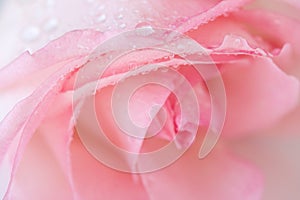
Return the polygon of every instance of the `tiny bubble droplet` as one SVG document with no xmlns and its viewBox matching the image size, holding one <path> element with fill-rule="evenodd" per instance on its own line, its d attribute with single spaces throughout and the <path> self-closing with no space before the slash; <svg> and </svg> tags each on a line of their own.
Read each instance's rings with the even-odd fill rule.
<svg viewBox="0 0 300 200">
<path fill-rule="evenodd" d="M 237 46 L 240 46 L 242 43 L 241 39 L 238 38 L 234 40 L 234 44 Z"/>
<path fill-rule="evenodd" d="M 123 29 L 124 28 L 126 28 L 126 24 L 124 23 L 120 24 L 119 27 Z"/>
<path fill-rule="evenodd" d="M 117 17 L 117 19 L 123 19 L 124 15 L 123 17 L 123 14 L 119 14 Z"/>
<path fill-rule="evenodd" d="M 135 28 L 139 28 L 148 27 L 152 26 L 148 23 L 146 22 L 141 22 L 137 24 Z"/>
<path fill-rule="evenodd" d="M 58 20 L 56 18 L 52 18 L 50 19 L 44 24 L 43 29 L 48 32 L 55 30 L 55 29 L 58 25 Z"/>
<path fill-rule="evenodd" d="M 96 22 L 101 23 L 105 21 L 106 19 L 106 15 L 104 14 L 102 14 L 96 18 Z"/>
<path fill-rule="evenodd" d="M 135 28 L 139 30 L 137 30 L 138 35 L 147 36 L 153 34 L 155 31 L 151 25 L 150 26 L 147 22 L 144 22 L 137 24 Z"/>
<path fill-rule="evenodd" d="M 22 39 L 27 42 L 30 42 L 35 40 L 39 37 L 40 33 L 40 29 L 38 27 L 34 26 L 29 26 L 31 27 L 27 27 L 23 32 L 22 35 Z"/>
</svg>

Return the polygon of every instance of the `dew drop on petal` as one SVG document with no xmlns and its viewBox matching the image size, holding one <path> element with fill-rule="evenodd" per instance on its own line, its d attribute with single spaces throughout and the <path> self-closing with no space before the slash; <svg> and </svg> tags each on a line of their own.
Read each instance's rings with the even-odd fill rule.
<svg viewBox="0 0 300 200">
<path fill-rule="evenodd" d="M 106 29 L 107 30 L 109 31 L 113 28 L 111 26 L 107 26 Z"/>
<path fill-rule="evenodd" d="M 102 14 L 96 18 L 96 22 L 101 23 L 105 21 L 106 19 L 106 15 L 104 14 Z"/>
<path fill-rule="evenodd" d="M 117 19 L 123 19 L 124 15 L 123 17 L 123 14 L 119 14 L 117 17 Z"/>
<path fill-rule="evenodd" d="M 150 27 L 150 24 L 146 22 L 141 22 L 137 24 L 135 28 L 141 28 L 146 27 Z"/>
<path fill-rule="evenodd" d="M 241 39 L 238 38 L 234 40 L 234 43 L 237 47 L 241 45 L 242 43 Z"/>
<path fill-rule="evenodd" d="M 56 29 L 58 25 L 58 20 L 56 18 L 52 18 L 50 19 L 44 24 L 43 29 L 48 32 L 52 31 Z"/>
<path fill-rule="evenodd" d="M 40 33 L 40 29 L 38 27 L 34 26 L 29 26 L 31 27 L 27 27 L 23 32 L 22 35 L 22 39 L 26 42 L 30 42 L 35 40 L 39 37 Z"/>
<path fill-rule="evenodd" d="M 124 23 L 120 24 L 119 27 L 123 29 L 124 28 L 126 28 L 126 24 Z"/>
<path fill-rule="evenodd" d="M 147 22 L 144 22 L 137 24 L 135 28 L 137 29 L 137 34 L 143 36 L 148 36 L 154 33 L 155 31 L 151 25 L 150 26 Z"/>
</svg>

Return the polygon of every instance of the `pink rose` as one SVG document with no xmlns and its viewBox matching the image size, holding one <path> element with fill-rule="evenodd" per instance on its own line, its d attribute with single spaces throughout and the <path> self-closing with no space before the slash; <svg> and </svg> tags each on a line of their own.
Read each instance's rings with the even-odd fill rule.
<svg viewBox="0 0 300 200">
<path fill-rule="evenodd" d="M 299 70 L 300 42 L 299 15 L 300 3 L 291 0 L 259 1 L 240 0 L 214 1 L 202 1 L 188 0 L 183 3 L 166 0 L 158 1 L 122 0 L 114 2 L 90 0 L 52 1 L 33 1 L 5 1 L 2 6 L 0 24 L 3 29 L 0 64 L 4 65 L 26 49 L 35 53 L 24 52 L 12 62 L 0 69 L 0 178 L 0 199 L 214 199 L 296 199 L 300 197 L 298 190 L 300 162 L 294 157 L 299 150 Z"/>
</svg>

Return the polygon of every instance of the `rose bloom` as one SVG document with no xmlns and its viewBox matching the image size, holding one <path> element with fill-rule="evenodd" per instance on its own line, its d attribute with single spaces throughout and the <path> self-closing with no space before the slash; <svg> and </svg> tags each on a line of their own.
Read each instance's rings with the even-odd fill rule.
<svg viewBox="0 0 300 200">
<path fill-rule="evenodd" d="M 300 55 L 300 3 L 295 0 L 187 0 L 183 1 L 159 0 L 20 0 L 0 2 L 1 47 L 0 52 L 0 154 L 0 199 L 161 199 L 250 200 L 299 199 L 300 173 L 299 101 Z M 161 115 L 165 117 L 164 127 L 153 141 L 134 142 L 121 132 L 114 120 L 111 108 L 112 97 L 115 86 L 122 84 L 126 86 L 147 76 L 155 78 L 159 71 L 141 68 L 145 63 L 160 64 L 192 81 L 191 85 L 197 97 L 201 115 L 190 118 L 199 120 L 197 136 L 186 152 L 178 159 L 160 169 L 146 173 L 130 173 L 117 170 L 98 160 L 84 145 L 80 135 L 89 135 L 93 130 L 89 125 L 89 114 L 80 119 L 76 113 L 81 112 L 80 99 L 74 98 L 80 87 L 95 80 L 88 79 L 81 85 L 76 85 L 79 72 L 87 67 L 90 61 L 100 59 L 110 55 L 97 54 L 97 48 L 113 37 L 140 27 L 145 27 L 149 30 L 155 32 L 154 28 L 172 30 L 185 35 L 198 42 L 211 59 L 207 67 L 213 64 L 219 69 L 226 93 L 226 118 L 219 140 L 210 153 L 202 159 L 197 156 L 209 125 L 212 109 L 209 91 L 205 85 L 206 81 L 213 85 L 217 78 L 213 76 L 204 81 L 190 68 L 185 67 L 177 58 L 168 54 L 145 51 L 135 52 L 120 59 L 100 77 L 102 81 L 93 95 L 96 101 L 95 112 L 106 135 L 114 144 L 125 150 L 139 153 L 156 150 L 172 141 L 178 133 L 178 119 L 183 116 L 174 96 L 165 88 L 152 85 L 145 86 L 132 95 L 128 105 L 131 120 L 140 125 L 149 125 L 148 110 L 155 104 L 159 111 L 154 113 L 159 123 Z M 119 163 L 131 165 L 130 158 L 122 155 L 116 158 L 112 147 L 101 143 L 96 146 L 112 159 L 117 159 Z M 122 82 L 118 75 L 132 70 L 132 58 L 141 70 L 128 76 Z M 176 143 L 179 149 L 185 145 L 187 135 L 183 135 Z M 175 82 L 169 72 L 165 72 L 163 80 Z M 124 113 L 116 111 L 114 118 L 122 117 Z M 126 106 L 122 100 L 112 106 Z M 80 131 L 76 128 L 79 123 L 84 127 Z M 189 97 L 183 100 L 189 105 Z M 155 164 L 158 160 L 146 160 Z M 191 120 L 183 118 L 188 125 Z"/>
</svg>

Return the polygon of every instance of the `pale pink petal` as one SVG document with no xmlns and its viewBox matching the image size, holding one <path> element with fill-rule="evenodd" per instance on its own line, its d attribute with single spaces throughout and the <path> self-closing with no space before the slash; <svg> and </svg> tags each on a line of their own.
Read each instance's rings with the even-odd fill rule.
<svg viewBox="0 0 300 200">
<path fill-rule="evenodd" d="M 300 20 L 299 12 L 300 8 L 299 1 L 297 0 L 255 0 L 257 1 L 252 1 L 248 6 L 247 4 L 247 8 L 251 10 L 254 9 L 264 10 L 266 12 L 271 12 L 279 14 L 287 17 L 296 19 Z"/>
<path fill-rule="evenodd" d="M 269 59 L 265 58 L 249 58 L 247 59 L 241 60 L 237 63 L 227 64 L 222 65 L 226 69 L 222 74 L 225 86 L 227 97 L 227 116 L 224 130 L 224 134 L 235 135 L 251 131 L 270 125 L 278 120 L 294 108 L 298 104 L 299 86 L 299 82 L 294 78 L 285 74 Z"/>
<path fill-rule="evenodd" d="M 17 64 L 13 64 L 0 73 L 4 79 L 14 80 L 21 75 L 28 75 L 35 71 L 40 72 L 40 66 L 50 66 L 57 62 L 61 62 L 52 69 L 60 70 L 29 97 L 34 87 L 42 82 L 37 82 L 27 91 L 14 99 L 12 106 L 24 97 L 28 97 L 17 105 L 14 109 L 3 121 L 0 125 L 0 131 L 5 133 L 0 139 L 8 143 L 1 143 L 0 166 L 0 173 L 8 172 L 13 174 L 28 141 L 39 126 L 41 122 L 45 117 L 47 110 L 56 99 L 57 94 L 62 90 L 69 90 L 70 86 L 65 88 L 66 79 L 73 75 L 74 68 L 83 66 L 85 56 L 104 39 L 100 33 L 88 33 L 79 31 L 77 37 L 71 37 L 72 42 L 63 41 L 77 51 L 70 52 L 65 48 L 60 49 L 59 42 L 55 45 L 42 50 L 40 56 L 32 61 L 30 55 L 24 55 Z M 294 106 L 298 92 L 298 82 L 282 73 L 268 58 L 254 58 L 258 61 L 253 61 L 250 65 L 242 60 L 238 60 L 235 64 L 223 64 L 225 85 L 227 86 L 229 110 L 228 114 L 229 118 L 224 130 L 231 135 L 267 125 L 286 113 Z M 114 193 L 115 197 L 122 197 L 129 194 L 135 199 L 147 198 L 150 193 L 147 188 L 143 188 L 143 184 L 148 186 L 153 192 L 154 197 L 159 194 L 157 187 L 152 185 L 151 180 L 153 174 L 145 175 L 145 179 L 132 179 L 131 175 L 114 172 L 100 164 L 96 165 L 94 161 L 76 141 L 72 150 L 76 153 L 73 158 L 74 168 L 74 176 L 78 183 L 75 187 L 79 189 L 82 198 L 105 197 L 112 195 L 110 191 L 116 186 L 116 178 L 122 187 L 120 193 Z M 214 1 L 209 3 L 193 1 L 189 1 L 184 8 L 168 1 L 154 2 L 143 5 L 138 1 L 129 5 L 130 9 L 124 12 L 131 13 L 135 8 L 147 14 L 141 18 L 153 26 L 177 28 L 181 31 L 187 31 L 216 18 L 216 17 L 232 11 L 247 1 Z M 249 174 L 256 174 L 251 168 L 246 165 L 232 160 L 223 162 L 222 158 L 217 156 L 217 162 L 213 157 L 211 163 L 219 165 L 224 163 L 228 170 L 232 167 L 230 162 L 240 166 L 244 173 L 245 179 L 228 176 L 230 173 L 221 174 L 239 186 L 244 184 L 240 183 L 241 180 L 249 184 L 249 190 L 243 188 L 238 191 L 231 188 L 229 190 L 225 189 L 215 180 L 209 183 L 207 191 L 211 192 L 214 184 L 222 193 L 214 195 L 231 195 L 232 199 L 239 199 L 245 195 L 251 199 L 258 199 L 261 185 L 259 178 L 252 180 Z M 136 26 L 141 14 L 127 15 L 124 21 L 116 23 L 116 27 L 112 27 L 113 31 L 127 30 Z M 179 22 L 173 19 L 156 20 L 162 17 L 161 12 L 171 16 L 167 11 L 177 11 L 176 15 L 183 15 L 183 21 Z M 229 41 L 237 38 L 225 35 L 225 39 L 218 51 L 228 53 L 232 48 Z M 233 47 L 239 51 L 245 51 L 252 56 L 255 52 L 255 48 L 248 45 L 241 36 L 243 45 Z M 169 94 L 164 91 L 156 97 L 144 95 L 140 98 L 143 102 L 148 98 L 157 99 L 161 105 Z M 112 17 L 119 17 L 119 9 L 123 4 L 112 6 L 106 9 L 110 12 Z M 178 195 L 194 197 L 190 191 L 192 188 L 178 188 Z M 66 151 L 67 141 L 59 141 L 60 147 L 53 151 L 55 155 L 61 155 L 59 150 Z M 25 67 L 18 75 L 14 72 L 25 62 L 31 63 L 29 67 Z M 189 174 L 191 181 L 197 184 L 205 174 L 200 174 L 198 178 Z M 5 193 L 11 177 L 5 177 L 4 186 L 0 193 Z M 183 166 L 183 169 L 192 168 L 189 172 L 194 172 L 200 166 L 196 165 Z M 201 168 L 210 175 L 212 169 L 217 170 L 209 165 Z M 140 105 L 137 109 L 140 113 L 148 110 L 149 104 L 144 108 Z M 155 176 L 155 180 L 167 181 L 168 177 L 163 175 L 159 177 Z M 145 123 L 145 116 L 138 116 L 136 120 Z M 82 173 L 83 166 L 89 169 L 85 177 Z M 166 187 L 164 195 L 171 195 L 171 191 Z M 175 176 L 175 170 L 171 168 L 169 176 Z M 64 166 L 63 159 L 59 156 L 60 165 Z M 140 145 L 134 144 L 131 148 L 135 150 Z M 232 125 L 238 121 L 240 122 L 238 128 Z M 110 130 L 114 130 L 110 123 L 106 123 Z M 85 43 L 77 45 L 82 37 Z M 51 59 L 52 52 L 59 56 Z M 107 109 L 107 105 L 103 103 L 101 109 Z M 241 116 L 240 109 L 244 108 L 245 112 Z M 51 69 L 44 74 L 55 73 Z M 6 76 L 11 73 L 15 73 L 14 77 Z M 123 138 L 116 137 L 122 144 Z M 186 12 L 193 6 L 193 12 Z M 107 23 L 111 23 L 112 18 L 108 18 Z M 181 163 L 185 165 L 190 158 L 188 156 L 186 162 Z M 171 7 L 164 8 L 165 3 Z M 86 23 L 78 23 L 86 27 Z M 185 26 L 182 22 L 190 22 Z M 149 18 L 154 18 L 155 24 Z M 77 7 L 82 4 L 76 2 Z M 205 191 L 202 196 L 207 197 Z M 2 152 L 7 153 L 6 158 Z M 183 177 L 183 172 L 178 174 Z M 118 82 L 118 78 L 112 77 Z M 89 183 L 92 187 L 86 187 Z M 205 189 L 206 185 L 200 185 Z M 127 67 L 126 61 L 123 66 Z M 50 136 L 47 140 L 52 141 Z M 33 64 L 37 60 L 37 65 Z M 77 157 L 77 153 L 82 156 Z M 245 61 L 253 60 L 251 58 Z M 111 117 L 106 119 L 110 121 Z M 10 101 L 9 97 L 6 102 Z"/>
<path fill-rule="evenodd" d="M 10 64 L 0 69 L 0 77 L 1 81 L 0 90 L 0 103 L 2 106 L 0 113 L 0 120 L 4 118 L 7 113 L 21 100 L 29 96 L 37 87 L 54 73 L 68 63 L 73 62 L 73 60 L 79 59 L 87 54 L 94 49 L 103 38 L 102 34 L 96 31 L 87 30 L 85 31 L 75 31 L 68 33 L 63 37 L 50 43 L 44 48 L 31 55 L 29 53 L 25 53 Z"/>
<path fill-rule="evenodd" d="M 280 122 L 271 128 L 265 130 L 259 131 L 257 135 L 250 135 L 247 137 L 236 140 L 230 141 L 229 146 L 240 156 L 242 156 L 260 168 L 265 178 L 265 185 L 262 197 L 267 200 L 272 199 L 299 199 L 300 197 L 299 187 L 300 183 L 300 174 L 299 170 L 300 166 L 300 160 L 298 159 L 300 142 L 299 133 L 300 133 L 299 124 L 299 107 L 297 115 L 293 114 L 293 119 L 290 124 L 286 119 L 283 123 Z"/>
<path fill-rule="evenodd" d="M 72 143 L 71 149 L 72 153 L 71 157 L 76 190 L 78 191 L 80 199 L 131 199 L 135 200 L 144 199 L 149 199 L 146 191 L 141 181 L 138 177 L 138 175 L 132 175 L 134 174 L 120 172 L 113 170 L 106 166 L 101 163 L 92 156 L 82 145 L 78 137 L 75 137 Z"/>
<path fill-rule="evenodd" d="M 196 29 L 199 26 L 214 20 L 218 17 L 224 15 L 226 15 L 230 13 L 238 10 L 243 6 L 252 0 L 238 0 L 234 1 L 228 0 L 230 1 L 221 1 L 213 7 L 208 10 L 207 11 L 202 13 L 198 13 L 192 17 L 191 17 L 183 24 L 178 26 L 177 30 L 181 32 L 186 32 L 192 29 Z M 176 4 L 181 8 L 180 4 Z"/>
<path fill-rule="evenodd" d="M 76 191 L 73 190 L 72 186 L 73 186 L 71 170 L 71 164 L 69 158 L 69 146 L 73 133 L 73 129 L 70 123 L 72 115 L 70 97 L 61 95 L 62 96 L 55 100 L 61 103 L 54 105 L 43 122 L 29 142 L 15 173 L 12 179 L 11 188 L 7 198 L 16 199 L 55 199 L 73 199 L 76 195 Z"/>
<path fill-rule="evenodd" d="M 46 117 L 48 108 L 52 104 L 62 87 L 64 82 L 64 78 L 74 70 L 74 68 L 81 66 L 83 61 L 79 56 L 80 59 L 75 59 L 71 60 L 66 64 L 64 63 L 58 67 L 56 72 L 52 75 L 48 75 L 45 79 L 49 76 L 48 80 L 43 82 L 33 93 L 28 96 L 20 97 L 25 98 L 16 104 L 14 108 L 1 122 L 0 126 L 1 138 L 0 142 L 1 150 L 0 158 L 1 172 L 9 174 L 3 182 L 4 187 L 1 187 L 1 195 L 4 195 L 9 185 L 11 176 L 13 176 L 15 169 L 19 162 L 26 145 L 40 124 L 42 120 Z M 17 70 L 19 66 L 15 66 L 9 66 L 3 70 Z M 38 64 L 39 59 L 43 60 L 42 55 L 35 60 Z M 60 40 L 68 39 L 68 37 L 64 38 Z M 47 48 L 45 50 L 47 53 Z"/>
<path fill-rule="evenodd" d="M 261 37 L 261 39 L 268 43 L 270 47 L 270 52 L 274 54 L 274 59 L 279 66 L 283 69 L 288 72 L 292 72 L 296 70 L 300 64 L 299 58 L 300 52 L 300 41 L 299 37 L 300 33 L 300 28 L 298 28 L 300 24 L 299 20 L 291 18 L 274 13 L 267 12 L 259 10 L 253 10 L 249 11 L 239 12 L 232 14 L 240 21 L 247 24 L 250 29 L 255 30 L 257 36 Z M 282 48 L 283 48 L 280 58 L 275 57 L 280 53 Z M 290 45 L 289 50 L 284 46 Z"/>
<path fill-rule="evenodd" d="M 219 18 L 214 21 L 188 33 L 190 36 L 198 41 L 206 47 L 213 49 L 212 54 L 212 58 L 216 61 L 224 74 L 225 84 L 227 88 L 228 104 L 227 122 L 225 128 L 225 134 L 231 133 L 235 134 L 239 132 L 248 132 L 255 129 L 272 124 L 294 108 L 298 98 L 298 81 L 279 70 L 275 63 L 285 70 L 294 75 L 300 75 L 297 60 L 298 45 L 297 29 L 291 36 L 287 36 L 288 32 L 293 32 L 293 30 L 285 31 L 291 27 L 297 27 L 298 22 L 271 13 L 248 11 L 249 12 L 242 11 L 235 14 Z M 275 64 L 269 59 L 256 57 L 269 57 L 274 59 Z M 254 57 L 249 60 L 242 55 L 249 55 Z M 284 46 L 279 55 L 280 49 L 285 43 L 289 43 Z M 221 30 L 219 26 L 225 26 Z M 270 30 L 270 26 L 275 27 Z M 274 17 L 277 21 L 275 24 Z"/>
<path fill-rule="evenodd" d="M 171 197 L 173 200 L 188 199 L 194 200 L 201 199 L 212 199 L 210 200 L 229 199 L 235 200 L 245 199 L 250 200 L 261 199 L 262 188 L 263 181 L 260 172 L 254 167 L 246 162 L 240 160 L 226 151 L 218 145 L 209 156 L 201 160 L 197 157 L 200 145 L 197 141 L 185 154 L 173 164 L 161 170 L 152 173 L 142 174 L 141 179 L 151 199 L 166 199 Z"/>
</svg>

